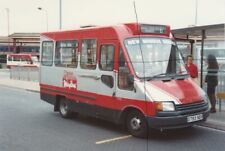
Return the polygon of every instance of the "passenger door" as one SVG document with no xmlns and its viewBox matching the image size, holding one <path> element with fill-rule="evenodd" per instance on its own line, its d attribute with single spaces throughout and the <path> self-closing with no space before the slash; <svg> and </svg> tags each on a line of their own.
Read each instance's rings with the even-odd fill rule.
<svg viewBox="0 0 225 151">
<path fill-rule="evenodd" d="M 77 88 L 78 92 L 77 97 L 79 97 L 80 103 L 81 112 L 85 112 L 84 113 L 92 116 L 96 116 L 96 106 L 98 94 L 98 89 L 97 84 L 99 80 L 99 73 L 97 67 L 97 40 L 95 39 L 82 39 L 81 42 L 80 62 L 80 65 L 77 71 Z"/>
<path fill-rule="evenodd" d="M 96 111 L 97 116 L 110 120 L 114 120 L 115 118 L 115 102 L 116 82 L 116 73 L 115 66 L 116 64 L 114 60 L 115 60 L 116 52 L 118 52 L 118 41 L 116 40 L 103 40 L 105 41 L 100 41 L 99 45 L 98 62 L 98 78 L 96 87 L 98 91 L 97 108 L 97 113 Z"/>
</svg>

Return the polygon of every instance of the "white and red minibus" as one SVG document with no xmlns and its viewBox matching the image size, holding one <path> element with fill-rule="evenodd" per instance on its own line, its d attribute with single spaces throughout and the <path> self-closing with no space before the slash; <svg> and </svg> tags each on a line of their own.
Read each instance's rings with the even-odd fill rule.
<svg viewBox="0 0 225 151">
<path fill-rule="evenodd" d="M 51 32 L 41 33 L 41 48 L 40 55 L 41 59 L 40 72 L 40 93 L 41 99 L 54 105 L 54 111 L 59 111 L 62 117 L 68 117 L 73 113 L 79 113 L 104 119 L 120 124 L 124 124 L 130 133 L 135 136 L 142 137 L 147 136 L 148 128 L 155 129 L 165 129 L 185 127 L 191 126 L 196 123 L 205 121 L 209 113 L 208 100 L 206 95 L 202 89 L 191 79 L 186 70 L 180 53 L 172 36 L 169 26 L 134 23 L 129 23 L 112 26 L 100 27 L 91 27 L 68 31 Z"/>
<path fill-rule="evenodd" d="M 32 54 L 22 53 L 13 53 L 11 54 L 7 54 L 7 60 L 6 64 L 8 68 L 15 67 L 15 66 L 19 67 L 17 66 L 24 67 L 37 67 L 39 66 L 39 62 L 37 56 L 33 56 Z"/>
</svg>

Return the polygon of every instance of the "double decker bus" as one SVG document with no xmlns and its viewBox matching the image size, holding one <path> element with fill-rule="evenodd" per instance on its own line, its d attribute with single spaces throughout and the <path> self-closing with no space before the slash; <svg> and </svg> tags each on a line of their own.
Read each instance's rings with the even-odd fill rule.
<svg viewBox="0 0 225 151">
<path fill-rule="evenodd" d="M 54 105 L 54 111 L 59 111 L 62 117 L 66 118 L 70 117 L 72 113 L 83 114 L 111 121 L 120 124 L 124 124 L 129 132 L 134 136 L 141 137 L 147 137 L 149 129 L 165 129 L 185 127 L 191 126 L 196 123 L 205 121 L 209 115 L 208 99 L 203 90 L 191 79 L 186 70 L 181 55 L 171 34 L 170 26 L 133 23 L 112 26 L 100 27 L 91 27 L 68 31 L 51 32 L 41 33 L 41 45 L 40 58 L 41 62 L 40 69 L 40 95 L 41 99 Z"/>
</svg>

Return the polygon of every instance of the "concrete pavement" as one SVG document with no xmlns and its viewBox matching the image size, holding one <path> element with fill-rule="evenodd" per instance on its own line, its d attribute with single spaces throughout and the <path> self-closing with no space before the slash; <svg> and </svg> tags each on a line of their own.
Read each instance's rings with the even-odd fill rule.
<svg viewBox="0 0 225 151">
<path fill-rule="evenodd" d="M 223 101 L 222 104 L 222 110 L 220 113 L 218 107 L 219 106 L 217 103 L 217 112 L 215 113 L 211 113 L 208 119 L 205 123 L 199 124 L 201 126 L 217 129 L 225 131 L 225 101 Z M 39 83 L 37 82 L 27 81 L 15 80 L 11 79 L 8 77 L 1 77 L 0 75 L 0 85 L 10 87 L 16 88 L 23 89 L 35 92 L 39 92 L 40 90 Z"/>
<path fill-rule="evenodd" d="M 224 105 L 221 112 L 220 113 L 218 108 L 217 107 L 217 112 L 215 113 L 210 113 L 210 114 L 206 122 L 198 125 L 202 126 L 212 128 L 225 131 L 225 112 L 224 107 L 225 109 Z M 224 101 L 223 103 L 225 103 Z"/>
<path fill-rule="evenodd" d="M 10 79 L 9 76 L 4 76 L 6 75 L 2 76 L 0 74 L 0 85 L 11 87 L 23 89 L 31 91 L 38 92 L 40 91 L 39 82 L 26 81 L 18 80 Z"/>
</svg>

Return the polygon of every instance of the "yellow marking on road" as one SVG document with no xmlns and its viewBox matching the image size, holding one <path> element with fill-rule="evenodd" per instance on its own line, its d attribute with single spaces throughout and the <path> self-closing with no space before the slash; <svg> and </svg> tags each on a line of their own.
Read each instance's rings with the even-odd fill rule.
<svg viewBox="0 0 225 151">
<path fill-rule="evenodd" d="M 96 142 L 95 144 L 99 145 L 100 144 L 109 143 L 115 141 L 126 139 L 132 137 L 132 135 L 128 135 L 126 136 L 118 137 L 110 139 L 108 139 Z"/>
</svg>

